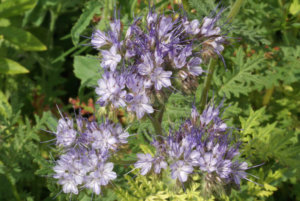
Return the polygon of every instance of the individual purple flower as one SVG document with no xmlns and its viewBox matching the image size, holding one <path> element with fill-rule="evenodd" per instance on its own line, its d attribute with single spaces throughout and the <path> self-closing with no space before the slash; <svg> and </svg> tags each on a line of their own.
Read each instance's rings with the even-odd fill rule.
<svg viewBox="0 0 300 201">
<path fill-rule="evenodd" d="M 200 31 L 199 25 L 200 25 L 199 21 L 196 19 L 195 19 L 190 22 L 186 21 L 188 22 L 184 24 L 186 32 L 190 34 L 195 35 L 199 33 Z"/>
<path fill-rule="evenodd" d="M 63 189 L 64 193 L 69 193 L 78 194 L 78 185 L 80 185 L 83 183 L 84 177 L 86 170 L 80 158 L 80 157 L 76 151 L 72 150 L 66 154 L 61 156 L 61 159 L 57 161 L 56 167 L 55 165 L 53 169 L 55 171 L 54 178 L 59 179 L 59 184 L 63 185 Z"/>
<path fill-rule="evenodd" d="M 168 165 L 167 162 L 165 162 L 163 157 L 159 156 L 158 156 L 156 157 L 155 157 L 153 162 L 154 166 L 154 171 L 157 175 L 158 174 L 161 172 L 161 169 L 166 169 Z"/>
<path fill-rule="evenodd" d="M 143 175 L 147 174 L 150 170 L 152 166 L 153 160 L 153 156 L 152 158 L 151 154 L 147 153 L 148 154 L 137 154 L 138 160 L 134 165 L 135 168 L 140 168 L 141 170 L 141 175 Z"/>
<path fill-rule="evenodd" d="M 110 28 L 111 28 L 110 32 L 109 32 L 114 42 L 117 42 L 119 40 L 121 27 L 121 23 L 119 19 L 115 19 L 114 21 L 110 23 Z"/>
<path fill-rule="evenodd" d="M 99 49 L 103 46 L 110 43 L 110 39 L 106 36 L 106 34 L 99 30 L 95 30 L 92 35 L 91 43 L 94 48 Z"/>
<path fill-rule="evenodd" d="M 128 142 L 127 138 L 129 137 L 129 133 L 123 130 L 122 126 L 119 124 L 117 124 L 114 129 L 113 128 L 116 137 L 119 143 L 124 144 Z"/>
<path fill-rule="evenodd" d="M 154 111 L 153 107 L 151 106 L 149 102 L 150 102 L 148 97 L 144 94 L 138 94 L 134 96 L 133 95 L 131 103 L 127 108 L 127 110 L 131 112 L 135 112 L 138 119 L 141 119 L 144 115 L 146 113 L 153 113 Z"/>
<path fill-rule="evenodd" d="M 92 191 L 98 195 L 99 195 L 101 191 L 101 186 L 107 185 L 110 181 L 116 179 L 117 176 L 115 172 L 111 171 L 113 170 L 113 163 L 99 163 L 98 167 L 93 171 L 86 177 L 86 182 L 85 186 L 88 188 L 94 190 Z"/>
<path fill-rule="evenodd" d="M 70 119 L 66 118 L 62 118 L 58 121 L 57 132 L 56 131 L 57 142 L 56 140 L 57 145 L 67 147 L 71 146 L 75 141 L 77 132 L 73 129 L 73 123 Z"/>
<path fill-rule="evenodd" d="M 169 17 L 162 16 L 159 22 L 158 36 L 160 39 L 165 38 L 169 37 L 168 36 L 167 34 L 173 27 L 172 19 L 173 18 Z"/>
<path fill-rule="evenodd" d="M 192 57 L 189 61 L 187 65 L 188 70 L 190 73 L 191 74 L 195 76 L 201 75 L 204 72 L 200 65 L 202 62 L 202 60 L 198 57 Z"/>
<path fill-rule="evenodd" d="M 171 175 L 172 179 L 177 179 L 181 182 L 186 182 L 188 178 L 188 175 L 192 173 L 193 171 L 193 167 L 187 164 L 183 161 L 182 162 L 181 160 L 176 162 L 170 166 L 171 170 Z"/>
<path fill-rule="evenodd" d="M 241 185 L 240 184 L 241 179 L 246 179 L 247 177 L 247 173 L 244 171 L 248 169 L 248 164 L 245 162 L 241 162 L 241 163 L 237 161 L 236 160 L 233 164 L 232 171 L 232 176 L 234 181 L 237 185 Z"/>
<path fill-rule="evenodd" d="M 96 88 L 96 92 L 99 97 L 98 102 L 103 106 L 109 104 L 107 103 L 111 103 L 116 107 L 123 107 L 126 105 L 125 101 L 126 91 L 124 90 L 125 86 L 125 82 L 126 82 L 124 78 L 116 73 L 117 72 L 105 72 L 103 75 L 102 79 L 98 79 L 98 87 Z"/>
<path fill-rule="evenodd" d="M 161 90 L 162 87 L 167 87 L 171 86 L 171 83 L 170 78 L 172 74 L 172 72 L 170 71 L 164 71 L 163 68 L 159 67 L 154 70 L 154 71 L 151 75 L 151 79 L 154 84 L 156 90 Z"/>
<path fill-rule="evenodd" d="M 150 54 L 148 53 L 145 54 L 141 56 L 143 57 L 141 57 L 143 61 L 138 67 L 138 71 L 140 75 L 147 75 L 151 74 L 154 67 L 154 65 Z"/>
<path fill-rule="evenodd" d="M 93 131 L 91 136 L 92 136 L 94 140 L 92 143 L 92 148 L 96 149 L 107 150 L 111 149 L 114 150 L 116 149 L 117 138 L 114 136 L 112 134 L 109 129 L 102 129 L 100 130 L 95 130 Z"/>
<path fill-rule="evenodd" d="M 121 60 L 122 58 L 120 54 L 118 54 L 117 49 L 118 48 L 114 45 L 109 49 L 111 50 L 102 50 L 101 53 L 103 58 L 102 59 L 101 66 L 105 69 L 110 69 L 111 71 L 115 71 L 118 64 Z"/>
<path fill-rule="evenodd" d="M 200 33 L 205 36 L 208 37 L 216 35 L 219 35 L 221 30 L 219 27 L 215 27 L 215 24 L 218 18 L 210 18 L 206 17 L 203 19 L 203 23 L 200 30 Z"/>
<path fill-rule="evenodd" d="M 186 47 L 182 49 L 180 53 L 176 56 L 175 56 L 171 54 L 172 56 L 170 57 L 173 57 L 173 61 L 175 66 L 173 67 L 177 68 L 181 68 L 186 65 L 186 61 L 187 57 L 188 57 L 192 55 L 192 50 L 191 46 L 186 46 Z"/>
<path fill-rule="evenodd" d="M 150 11 L 147 16 L 147 23 L 149 27 L 151 24 L 156 22 L 158 17 L 158 14 L 154 12 Z"/>
</svg>

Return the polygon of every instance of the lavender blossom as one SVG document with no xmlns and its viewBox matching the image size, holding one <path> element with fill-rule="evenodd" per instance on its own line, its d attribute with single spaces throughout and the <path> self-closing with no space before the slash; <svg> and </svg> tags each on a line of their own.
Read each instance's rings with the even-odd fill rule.
<svg viewBox="0 0 300 201">
<path fill-rule="evenodd" d="M 110 49 L 111 50 L 102 50 L 101 53 L 103 57 L 102 60 L 101 65 L 104 69 L 108 69 L 108 67 L 111 71 L 115 71 L 118 64 L 121 60 L 122 59 L 121 55 L 117 53 L 117 47 L 113 45 Z"/>
<path fill-rule="evenodd" d="M 187 164 L 183 161 L 180 160 L 171 165 L 170 167 L 172 171 L 171 173 L 171 177 L 174 179 L 176 179 L 178 178 L 180 182 L 186 182 L 188 178 L 188 175 L 192 173 L 193 172 L 193 168 L 192 166 Z"/>
<path fill-rule="evenodd" d="M 228 136 L 230 130 L 222 119 L 220 109 L 222 105 L 216 106 L 213 104 L 208 104 L 200 115 L 194 106 L 191 112 L 191 119 L 187 119 L 179 128 L 177 131 L 170 130 L 168 137 L 156 140 L 151 144 L 156 148 L 156 153 L 153 157 L 149 154 L 138 154 L 139 159 L 135 165 L 135 168 L 140 168 L 142 176 L 143 175 L 147 174 L 154 165 L 154 173 L 159 174 L 162 169 L 167 169 L 168 165 L 171 170 L 171 179 L 177 179 L 183 183 L 187 181 L 192 173 L 202 175 L 208 186 L 215 185 L 225 185 L 235 183 L 236 185 L 240 185 L 240 179 L 247 179 L 247 174 L 245 171 L 248 167 L 247 163 L 237 161 L 239 154 L 238 147 L 239 143 L 233 143 Z"/>
<path fill-rule="evenodd" d="M 91 43 L 94 48 L 99 49 L 103 46 L 108 44 L 110 43 L 110 39 L 106 36 L 106 34 L 99 30 L 95 30 L 92 35 Z"/>
<path fill-rule="evenodd" d="M 123 107 L 126 105 L 125 102 L 126 91 L 124 90 L 125 86 L 125 81 L 123 77 L 119 75 L 115 72 L 105 72 L 103 75 L 102 79 L 98 79 L 98 87 L 96 88 L 96 92 L 100 97 L 97 101 L 103 106 L 109 104 L 107 103 L 111 103 L 116 107 Z"/>
<path fill-rule="evenodd" d="M 55 133 L 57 137 L 57 142 L 56 140 L 57 145 L 67 147 L 71 146 L 75 141 L 77 132 L 73 129 L 73 123 L 70 119 L 66 118 L 62 118 L 58 121 L 57 132 Z"/>
<path fill-rule="evenodd" d="M 104 75 L 98 82 L 99 86 L 96 88 L 96 92 L 99 97 L 98 102 L 101 106 L 112 105 L 116 108 L 119 107 L 124 107 L 130 112 L 134 112 L 139 120 L 146 114 L 155 112 L 153 105 L 156 105 L 157 99 L 153 98 L 158 94 L 165 100 L 159 100 L 166 102 L 168 97 L 166 88 L 173 90 L 175 86 L 187 93 L 193 93 L 198 85 L 198 76 L 202 75 L 204 71 L 201 67 L 206 65 L 208 60 L 216 54 L 220 56 L 224 48 L 225 38 L 221 33 L 221 28 L 216 25 L 220 17 L 220 13 L 213 18 L 203 18 L 201 25 L 198 19 L 189 21 L 186 16 L 179 15 L 169 16 L 156 13 L 152 8 L 146 18 L 146 27 L 141 27 L 140 18 L 134 20 L 132 24 L 125 31 L 123 28 L 119 19 L 115 19 L 110 23 L 110 27 L 107 32 L 103 32 L 96 30 L 93 34 L 91 43 L 99 50 L 102 56 L 101 66 L 105 69 L 106 74 L 115 74 L 111 76 Z M 122 34 L 123 30 L 127 34 Z M 122 81 L 126 80 L 126 84 Z M 119 65 L 123 67 L 118 68 Z"/>
<path fill-rule="evenodd" d="M 153 158 L 151 155 L 152 154 L 137 154 L 138 160 L 134 165 L 135 168 L 141 168 L 141 175 L 143 175 L 147 174 L 150 170 L 152 166 Z"/>
<path fill-rule="evenodd" d="M 87 188 L 92 189 L 94 193 L 99 194 L 101 190 L 101 186 L 105 186 L 109 184 L 110 181 L 116 179 L 117 175 L 113 170 L 114 164 L 108 161 L 112 153 L 116 152 L 120 144 L 127 143 L 127 139 L 129 136 L 128 132 L 124 131 L 120 124 L 115 124 L 109 121 L 106 121 L 100 124 L 94 121 L 90 122 L 86 119 L 79 116 L 74 122 L 72 119 L 63 117 L 59 120 L 56 134 L 57 136 L 57 145 L 63 147 L 63 153 L 56 162 L 55 166 L 53 168 L 55 173 L 53 176 L 63 188 L 64 193 L 78 194 L 80 189 Z M 70 137 L 69 139 L 70 133 L 76 133 Z"/>
</svg>

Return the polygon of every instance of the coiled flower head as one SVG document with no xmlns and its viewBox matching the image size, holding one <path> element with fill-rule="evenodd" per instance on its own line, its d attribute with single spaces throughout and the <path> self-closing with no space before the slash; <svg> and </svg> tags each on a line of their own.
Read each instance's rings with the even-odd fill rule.
<svg viewBox="0 0 300 201">
<path fill-rule="evenodd" d="M 71 118 L 61 117 L 58 122 L 57 130 L 54 134 L 56 135 L 56 144 L 62 149 L 62 153 L 57 160 L 53 169 L 55 173 L 53 177 L 58 180 L 58 183 L 63 186 L 63 192 L 65 193 L 78 194 L 79 190 L 84 188 L 91 189 L 95 194 L 100 194 L 101 190 L 101 186 L 105 186 L 117 177 L 116 173 L 113 170 L 114 164 L 109 161 L 110 155 L 117 151 L 119 145 L 127 143 L 127 139 L 130 135 L 125 131 L 124 131 L 121 125 L 106 121 L 100 124 L 95 121 L 90 122 L 86 119 L 78 116 L 74 122 Z"/>
<path fill-rule="evenodd" d="M 146 22 L 144 26 L 140 18 L 134 20 L 127 30 L 123 38 L 122 34 L 123 30 L 120 20 L 116 19 L 110 24 L 110 28 L 106 33 L 96 29 L 92 36 L 91 44 L 95 49 L 99 50 L 101 57 L 101 65 L 105 71 L 104 75 L 98 82 L 98 86 L 95 91 L 99 97 L 98 102 L 103 106 L 111 104 L 114 108 L 122 107 L 126 107 L 129 112 L 134 112 L 139 119 L 146 115 L 155 112 L 153 106 L 158 100 L 155 98 L 158 93 L 166 99 L 171 90 L 178 88 L 184 92 L 194 92 L 198 84 L 198 76 L 203 74 L 204 70 L 201 68 L 206 64 L 207 58 L 215 55 L 220 55 L 224 48 L 225 37 L 221 33 L 221 28 L 216 25 L 220 15 L 219 13 L 215 18 L 209 18 L 205 17 L 202 22 L 197 19 L 190 21 L 184 16 L 175 14 L 170 16 L 162 14 L 160 15 L 151 9 L 146 18 Z"/>
<path fill-rule="evenodd" d="M 176 179 L 183 183 L 188 181 L 190 175 L 195 174 L 200 174 L 207 185 L 210 189 L 214 186 L 223 186 L 233 184 L 240 185 L 240 179 L 247 179 L 247 173 L 245 172 L 248 168 L 247 162 L 241 161 L 238 159 L 239 153 L 239 143 L 234 143 L 229 137 L 231 131 L 221 117 L 220 109 L 222 105 L 216 106 L 213 104 L 209 104 L 200 115 L 194 106 L 191 113 L 191 118 L 186 120 L 177 131 L 171 130 L 170 131 L 168 136 L 159 140 L 154 140 L 152 144 L 156 149 L 156 153 L 153 157 L 149 154 L 138 154 L 138 161 L 134 164 L 135 168 L 141 169 L 141 174 L 144 175 L 152 171 L 158 175 L 162 169 L 170 168 L 171 174 L 171 178 Z"/>
</svg>

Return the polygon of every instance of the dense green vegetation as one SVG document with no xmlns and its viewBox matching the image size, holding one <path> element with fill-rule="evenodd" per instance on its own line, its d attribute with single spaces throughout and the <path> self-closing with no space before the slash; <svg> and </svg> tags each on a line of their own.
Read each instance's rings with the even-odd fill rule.
<svg viewBox="0 0 300 201">
<path fill-rule="evenodd" d="M 150 8 L 147 0 L 9 0 L 0 0 L 0 184 L 0 200 L 69 200 L 71 196 L 61 193 L 61 188 L 51 176 L 53 164 L 59 152 L 52 140 L 54 136 L 45 131 L 55 131 L 59 114 L 57 106 L 66 114 L 73 116 L 74 110 L 89 118 L 98 118 L 104 114 L 109 115 L 110 111 L 106 111 L 96 103 L 95 85 L 101 76 L 100 66 L 96 51 L 90 45 L 89 38 L 94 28 L 105 29 L 113 16 L 116 7 L 125 30 L 135 17 L 145 17 Z M 258 178 L 252 178 L 256 183 L 243 180 L 241 187 L 221 196 L 216 200 L 300 200 L 300 50 L 300 0 L 272 0 L 268 1 L 254 0 L 224 0 L 220 1 L 204 0 L 157 0 L 153 2 L 157 11 L 168 13 L 173 9 L 182 12 L 182 6 L 188 18 L 201 20 L 204 16 L 208 16 L 217 6 L 225 8 L 221 18 L 230 38 L 223 54 L 226 65 L 220 60 L 215 60 L 210 89 L 208 95 L 218 102 L 224 101 L 226 109 L 223 116 L 235 130 L 235 138 L 242 142 L 240 149 L 244 158 L 252 165 L 261 165 L 247 171 Z M 154 131 L 150 120 L 135 121 L 121 109 L 116 120 L 129 127 L 130 133 L 134 134 L 126 148 L 127 152 L 123 152 L 115 158 L 118 178 L 98 196 L 82 191 L 78 196 L 72 195 L 72 200 L 100 200 L 195 200 L 216 199 L 201 194 L 201 183 L 196 175 L 186 191 L 173 192 L 164 181 L 150 175 L 141 177 L 136 170 L 125 176 L 132 168 L 138 152 L 152 152 L 148 146 L 151 135 Z M 193 103 L 202 105 L 201 96 L 205 83 L 206 76 L 202 76 L 194 94 L 172 94 L 165 106 L 166 110 L 162 120 L 162 127 L 167 130 L 171 127 L 178 127 L 184 118 L 188 117 Z M 208 70 L 208 66 L 203 66 L 203 70 Z M 241 3 L 240 7 L 233 4 Z"/>
</svg>

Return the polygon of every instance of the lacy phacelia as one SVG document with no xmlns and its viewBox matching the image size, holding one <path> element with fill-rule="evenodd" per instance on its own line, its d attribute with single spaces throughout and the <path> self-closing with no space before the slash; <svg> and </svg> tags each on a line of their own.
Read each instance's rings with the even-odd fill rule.
<svg viewBox="0 0 300 201">
<path fill-rule="evenodd" d="M 216 24 L 220 16 L 220 13 L 214 18 L 209 18 L 205 17 L 201 22 L 197 20 L 188 21 L 185 16 L 174 17 L 178 14 L 171 16 L 159 15 L 151 10 L 147 15 L 145 28 L 141 26 L 142 22 L 140 19 L 136 19 L 129 27 L 123 37 L 122 32 L 122 28 L 120 20 L 115 20 L 110 23 L 110 29 L 105 33 L 96 29 L 92 35 L 91 42 L 92 46 L 100 52 L 101 58 L 101 65 L 105 72 L 103 76 L 98 82 L 98 86 L 95 91 L 99 97 L 98 102 L 102 106 L 111 105 L 116 108 L 119 107 L 127 107 L 127 110 L 136 114 L 139 119 L 143 117 L 145 113 L 152 113 L 155 111 L 152 106 L 155 102 L 156 93 L 162 94 L 168 93 L 175 88 L 178 88 L 184 92 L 191 92 L 197 87 L 193 86 L 198 84 L 197 77 L 204 72 L 201 66 L 207 62 L 207 58 L 216 55 L 220 55 L 224 48 L 225 36 L 221 34 L 221 30 Z M 160 97 L 168 97 L 163 95 Z"/>
<path fill-rule="evenodd" d="M 127 139 L 129 135 L 119 124 L 115 124 L 109 121 L 99 124 L 95 121 L 91 122 L 81 117 L 76 118 L 75 124 L 71 118 L 62 117 L 58 122 L 57 130 L 54 134 L 56 135 L 56 142 L 57 146 L 63 149 L 63 153 L 56 162 L 53 169 L 55 173 L 53 177 L 57 179 L 59 184 L 63 186 L 63 192 L 65 193 L 78 194 L 79 189 L 87 188 L 92 190 L 95 194 L 100 195 L 101 187 L 106 185 L 117 177 L 116 173 L 113 170 L 114 164 L 108 161 L 110 155 L 116 151 L 119 145 L 127 143 Z"/>
<path fill-rule="evenodd" d="M 240 186 L 240 179 L 247 179 L 247 175 L 245 171 L 249 168 L 247 162 L 240 162 L 238 158 L 239 154 L 238 147 L 239 143 L 232 143 L 228 136 L 232 132 L 221 118 L 220 109 L 221 105 L 217 106 L 210 104 L 204 110 L 200 115 L 195 107 L 192 109 L 191 118 L 185 121 L 181 126 L 178 131 L 173 131 L 171 130 L 168 136 L 159 140 L 154 140 L 152 144 L 156 149 L 156 153 L 153 157 L 149 154 L 138 154 L 138 161 L 134 164 L 135 168 L 141 169 L 141 174 L 144 175 L 151 171 L 158 174 L 163 169 L 170 168 L 171 174 L 171 178 L 176 179 L 183 183 L 188 180 L 189 175 L 194 174 L 198 174 L 202 175 L 206 183 L 223 185 L 234 183 Z"/>
</svg>

